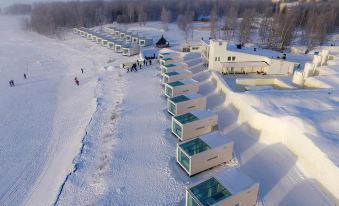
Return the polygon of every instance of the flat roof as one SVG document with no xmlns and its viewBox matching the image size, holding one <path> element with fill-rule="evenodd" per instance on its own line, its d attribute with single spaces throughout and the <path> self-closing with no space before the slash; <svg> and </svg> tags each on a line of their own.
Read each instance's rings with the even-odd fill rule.
<svg viewBox="0 0 339 206">
<path fill-rule="evenodd" d="M 271 50 L 265 49 L 263 49 L 259 47 L 244 47 L 244 46 L 240 49 L 237 48 L 235 44 L 228 43 L 227 46 L 227 50 L 237 52 L 250 54 L 255 55 L 264 56 L 271 59 L 278 59 L 275 57 L 280 56 L 284 55 L 283 54 L 283 53 Z M 292 54 L 287 52 L 283 52 L 286 54 L 286 58 L 284 61 L 299 63 L 304 64 L 308 61 L 312 61 L 313 56 L 308 54 L 307 55 L 301 54 Z M 254 51 L 254 48 L 256 48 L 256 51 Z"/>
<path fill-rule="evenodd" d="M 198 199 L 200 203 L 205 206 L 209 206 L 221 201 L 222 200 L 226 198 L 231 196 L 232 194 L 228 189 L 224 187 L 222 183 L 219 182 L 216 178 L 212 177 L 194 186 L 189 189 L 196 199 Z"/>
<path fill-rule="evenodd" d="M 217 179 L 217 180 L 233 194 L 237 194 L 247 189 L 255 184 L 256 184 L 253 180 L 236 168 L 231 168 L 233 169 L 226 169 L 220 172 L 213 176 Z"/>
<path fill-rule="evenodd" d="M 192 111 L 191 113 L 200 119 L 206 118 L 214 115 L 215 114 L 207 110 L 194 110 L 196 111 Z"/>
<path fill-rule="evenodd" d="M 179 71 L 175 71 L 164 73 L 164 75 L 171 76 L 184 74 L 193 73 L 191 71 L 187 70 L 177 70 Z"/>
<path fill-rule="evenodd" d="M 269 66 L 266 62 L 262 61 L 248 61 L 244 62 L 220 62 L 220 63 L 222 67 L 223 68 L 232 67 L 237 68 L 254 67 L 265 67 Z"/>
<path fill-rule="evenodd" d="M 174 117 L 174 118 L 182 124 L 184 124 L 189 123 L 200 119 L 193 114 L 191 113 L 185 113 L 185 114 Z"/>
<path fill-rule="evenodd" d="M 189 98 L 184 95 L 180 95 L 175 97 L 170 98 L 170 102 L 171 101 L 175 103 L 183 102 L 191 99 L 189 99 Z"/>
<path fill-rule="evenodd" d="M 202 136 L 200 136 L 200 139 L 210 146 L 211 148 L 215 148 L 223 145 L 228 144 L 232 142 L 230 139 L 225 136 L 222 135 L 218 132 L 213 132 Z"/>
<path fill-rule="evenodd" d="M 175 87 L 180 86 L 185 84 L 179 81 L 175 81 L 175 82 L 166 83 L 172 87 Z"/>
<path fill-rule="evenodd" d="M 202 140 L 199 138 L 194 138 L 196 139 L 189 140 L 179 145 L 179 146 L 187 155 L 192 156 L 194 155 L 208 150 L 212 148 Z"/>
<path fill-rule="evenodd" d="M 193 79 L 184 79 L 182 80 L 178 80 L 181 82 L 187 85 L 188 84 L 190 84 L 199 83 L 199 82 Z"/>
<path fill-rule="evenodd" d="M 178 72 L 174 71 L 172 72 L 165 73 L 165 75 L 170 76 L 174 76 L 180 74 Z"/>
<path fill-rule="evenodd" d="M 187 85 L 194 84 L 198 83 L 198 81 L 191 79 L 182 79 L 184 80 L 173 81 L 175 82 L 165 83 L 168 85 L 172 87 L 175 87 L 183 85 Z"/>
</svg>

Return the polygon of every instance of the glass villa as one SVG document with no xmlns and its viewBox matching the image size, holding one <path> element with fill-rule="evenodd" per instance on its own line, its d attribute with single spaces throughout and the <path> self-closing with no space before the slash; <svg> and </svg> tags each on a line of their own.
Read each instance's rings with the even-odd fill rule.
<svg viewBox="0 0 339 206">
<path fill-rule="evenodd" d="M 122 48 L 124 44 L 124 42 L 120 40 L 116 40 L 118 41 L 115 41 L 115 46 L 114 44 L 115 48 L 115 52 L 120 53 L 124 52 L 123 51 Z"/>
<path fill-rule="evenodd" d="M 125 56 L 131 56 L 139 54 L 140 51 L 140 47 L 137 45 L 129 43 L 127 43 L 123 45 L 122 48 L 122 55 Z"/>
<path fill-rule="evenodd" d="M 217 125 L 218 123 L 218 115 L 205 110 L 196 110 L 198 111 L 194 111 L 181 115 L 172 117 L 172 127 L 171 129 L 173 134 L 177 136 L 181 141 L 183 141 L 206 134 L 212 132 Z"/>
<path fill-rule="evenodd" d="M 165 94 L 168 98 L 173 97 L 180 95 L 199 91 L 199 82 L 195 80 L 191 79 L 183 79 L 185 80 L 181 80 L 165 84 L 165 90 L 164 88 Z"/>
<path fill-rule="evenodd" d="M 168 83 L 180 80 L 187 79 L 191 79 L 193 77 L 193 73 L 191 71 L 187 70 L 177 70 L 179 71 L 175 71 L 166 73 L 165 72 L 162 76 L 163 83 Z"/>
<path fill-rule="evenodd" d="M 189 94 L 180 95 L 175 97 L 169 98 L 168 97 L 167 104 L 167 108 L 169 113 L 175 116 L 177 115 L 181 115 L 195 110 L 202 110 L 206 109 L 207 99 L 206 97 L 198 93 L 187 93 Z"/>
<path fill-rule="evenodd" d="M 159 58 L 160 60 L 166 58 L 181 59 L 183 59 L 179 56 L 181 55 L 177 52 L 173 52 L 167 51 L 169 52 L 160 52 L 159 54 Z"/>
<path fill-rule="evenodd" d="M 177 163 L 191 176 L 231 160 L 233 156 L 233 142 L 217 133 L 218 132 L 216 132 L 209 134 L 177 144 L 177 153 L 176 155 Z"/>
<path fill-rule="evenodd" d="M 176 57 L 174 56 L 170 57 L 167 57 L 159 59 L 160 65 L 174 64 L 180 62 L 181 62 L 184 60 L 179 56 Z"/>
<path fill-rule="evenodd" d="M 257 204 L 258 195 L 259 189 L 259 184 L 254 182 L 254 181 L 237 169 L 226 169 L 211 177 L 201 181 L 186 188 L 186 200 L 185 205 L 188 206 L 253 206 Z"/>
<path fill-rule="evenodd" d="M 184 70 L 188 69 L 188 65 L 184 63 L 177 62 L 177 63 L 166 64 L 164 65 L 160 65 L 161 74 L 168 73 L 166 72 L 171 72 L 175 71 Z"/>
</svg>

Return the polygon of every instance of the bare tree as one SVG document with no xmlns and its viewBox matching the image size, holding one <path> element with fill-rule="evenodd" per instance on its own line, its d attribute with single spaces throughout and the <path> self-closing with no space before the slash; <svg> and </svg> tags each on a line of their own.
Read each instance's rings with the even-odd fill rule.
<svg viewBox="0 0 339 206">
<path fill-rule="evenodd" d="M 127 7 L 127 13 L 129 18 L 129 22 L 133 22 L 134 17 L 135 13 L 135 8 L 134 4 L 130 3 L 129 3 Z"/>
<path fill-rule="evenodd" d="M 138 21 L 140 25 L 146 25 L 147 19 L 147 13 L 145 11 L 144 6 L 145 5 L 141 4 L 138 10 Z"/>
<path fill-rule="evenodd" d="M 193 21 L 194 13 L 191 11 L 189 11 L 187 10 L 184 15 L 179 14 L 177 18 L 177 24 L 180 29 L 185 32 L 185 39 L 187 42 L 190 32 L 191 34 L 193 39 Z"/>
<path fill-rule="evenodd" d="M 262 16 L 258 32 L 258 34 L 260 38 L 262 44 L 267 46 L 270 40 L 270 35 L 272 27 L 272 18 L 270 16 L 270 11 L 266 11 L 264 15 Z"/>
<path fill-rule="evenodd" d="M 227 9 L 228 13 L 224 16 L 223 35 L 223 38 L 226 40 L 230 40 L 234 38 L 236 29 L 237 29 L 237 19 L 238 15 L 236 7 L 233 7 L 233 6 L 229 9 Z"/>
<path fill-rule="evenodd" d="M 210 36 L 212 39 L 216 39 L 217 35 L 218 20 L 218 16 L 216 7 L 214 6 L 212 10 L 211 9 L 210 18 Z"/>
<path fill-rule="evenodd" d="M 168 29 L 168 25 L 171 19 L 171 13 L 170 11 L 166 9 L 167 8 L 163 6 L 162 8 L 161 17 L 160 16 L 163 26 L 163 28 L 166 32 Z"/>
<path fill-rule="evenodd" d="M 239 43 L 241 44 L 245 44 L 249 42 L 250 40 L 251 29 L 254 22 L 255 11 L 253 10 L 245 10 L 244 15 L 241 21 L 239 29 Z"/>
</svg>

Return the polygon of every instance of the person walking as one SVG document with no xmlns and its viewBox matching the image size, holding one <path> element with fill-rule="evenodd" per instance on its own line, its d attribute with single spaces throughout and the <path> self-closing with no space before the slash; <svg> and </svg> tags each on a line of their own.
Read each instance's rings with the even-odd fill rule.
<svg viewBox="0 0 339 206">
<path fill-rule="evenodd" d="M 76 76 L 75 79 L 74 79 L 77 86 L 79 86 L 79 81 Z"/>
<path fill-rule="evenodd" d="M 142 69 L 142 65 L 140 63 L 139 65 L 139 69 Z"/>
<path fill-rule="evenodd" d="M 27 76 L 24 72 L 24 79 L 27 79 Z"/>
<path fill-rule="evenodd" d="M 151 66 L 152 64 L 152 60 L 150 58 L 149 63 Z"/>
<path fill-rule="evenodd" d="M 14 80 L 10 80 L 9 83 L 10 83 L 10 87 L 14 87 L 15 85 Z"/>
</svg>

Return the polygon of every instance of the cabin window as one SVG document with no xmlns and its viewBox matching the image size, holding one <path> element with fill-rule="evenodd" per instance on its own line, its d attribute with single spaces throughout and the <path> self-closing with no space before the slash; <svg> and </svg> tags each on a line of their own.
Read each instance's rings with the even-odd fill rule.
<svg viewBox="0 0 339 206">
<path fill-rule="evenodd" d="M 218 57 L 218 61 L 220 61 L 220 57 Z"/>
<path fill-rule="evenodd" d="M 215 61 L 217 61 L 217 57 L 215 57 Z"/>
<path fill-rule="evenodd" d="M 190 159 L 186 156 L 184 152 L 179 149 L 178 150 L 178 160 L 183 167 L 188 171 L 190 171 L 189 169 L 190 163 Z"/>
<path fill-rule="evenodd" d="M 234 55 L 232 58 L 232 61 L 235 61 L 236 57 Z"/>
<path fill-rule="evenodd" d="M 173 121 L 173 126 L 172 124 L 173 130 L 173 132 L 180 137 L 182 136 L 182 130 L 181 126 L 177 124 L 177 123 Z"/>
<path fill-rule="evenodd" d="M 228 56 L 228 61 L 231 61 L 232 57 L 230 56 Z"/>
<path fill-rule="evenodd" d="M 169 103 L 169 110 L 172 114 L 176 114 L 176 105 L 172 103 Z M 166 76 L 165 78 L 166 82 L 168 82 L 168 78 Z"/>
</svg>

